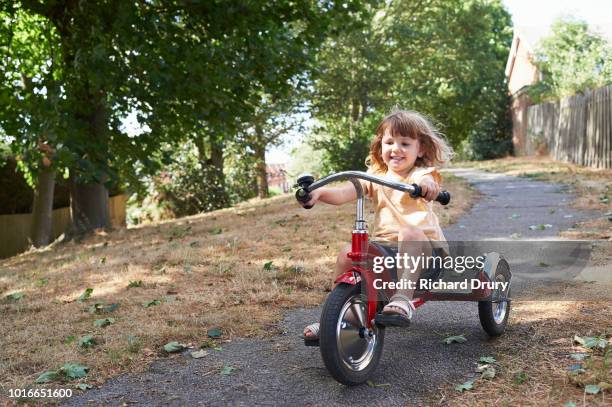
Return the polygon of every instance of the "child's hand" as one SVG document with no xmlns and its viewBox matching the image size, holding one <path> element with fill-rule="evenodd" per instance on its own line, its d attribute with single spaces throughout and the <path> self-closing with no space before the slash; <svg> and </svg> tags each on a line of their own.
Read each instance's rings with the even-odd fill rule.
<svg viewBox="0 0 612 407">
<path fill-rule="evenodd" d="M 432 179 L 424 178 L 419 185 L 422 191 L 421 196 L 428 201 L 432 201 L 436 199 L 441 190 L 440 186 Z"/>
<path fill-rule="evenodd" d="M 316 202 L 318 202 L 319 199 L 322 191 L 321 189 L 317 189 L 309 193 L 309 194 L 311 198 L 308 202 L 304 203 L 297 201 L 299 202 L 301 206 L 305 207 L 306 206 L 314 206 Z"/>
</svg>

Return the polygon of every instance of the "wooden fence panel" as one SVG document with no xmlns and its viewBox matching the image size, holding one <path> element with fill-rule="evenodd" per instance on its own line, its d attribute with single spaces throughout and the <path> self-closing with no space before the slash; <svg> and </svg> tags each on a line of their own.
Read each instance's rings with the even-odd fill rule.
<svg viewBox="0 0 612 407">
<path fill-rule="evenodd" d="M 4 258 L 9 257 L 27 250 L 30 244 L 29 239 L 31 227 L 31 214 L 15 214 L 11 215 L 0 215 L 0 258 Z M 127 195 L 117 195 L 109 199 L 109 205 L 112 227 L 125 227 Z M 67 230 L 70 223 L 70 208 L 66 207 L 53 210 L 52 221 L 52 239 L 55 239 Z"/>
<path fill-rule="evenodd" d="M 556 102 L 534 105 L 527 107 L 527 135 L 524 150 L 528 156 L 547 151 L 555 159 L 598 168 L 612 168 L 612 86 L 587 91 L 582 95 L 575 95 Z"/>
</svg>

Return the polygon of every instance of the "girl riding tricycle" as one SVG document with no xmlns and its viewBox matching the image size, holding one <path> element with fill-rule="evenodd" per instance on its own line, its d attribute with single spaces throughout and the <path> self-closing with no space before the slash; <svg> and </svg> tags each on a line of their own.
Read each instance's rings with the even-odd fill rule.
<svg viewBox="0 0 612 407">
<path fill-rule="evenodd" d="M 427 301 L 444 300 L 479 301 L 479 315 L 483 327 L 489 335 L 496 336 L 504 332 L 510 311 L 509 289 L 510 275 L 507 262 L 497 253 L 488 253 L 474 270 L 473 278 L 483 282 L 481 288 L 460 292 L 431 290 L 426 282 L 443 281 L 446 271 L 436 259 L 449 258 L 449 249 L 437 218 L 432 209 L 432 201 L 448 204 L 451 196 L 440 188 L 441 176 L 436 168 L 450 159 L 451 151 L 443 139 L 423 116 L 415 112 L 396 111 L 386 117 L 378 126 L 367 161 L 369 172 L 347 171 L 331 175 L 315 182 L 313 176 L 305 175 L 298 177 L 296 199 L 307 209 L 319 202 L 338 205 L 357 199 L 356 219 L 351 244 L 343 249 L 338 256 L 334 286 L 323 307 L 320 321 L 309 325 L 304 330 L 305 345 L 319 346 L 325 365 L 335 379 L 346 385 L 355 385 L 365 382 L 378 364 L 382 351 L 385 328 L 391 326 L 408 327 L 416 309 Z M 370 240 L 363 212 L 363 194 L 370 198 L 375 208 L 374 242 Z M 323 187 L 329 183 L 341 180 L 351 181 L 336 187 Z M 487 286 L 488 281 L 500 284 Z"/>
</svg>

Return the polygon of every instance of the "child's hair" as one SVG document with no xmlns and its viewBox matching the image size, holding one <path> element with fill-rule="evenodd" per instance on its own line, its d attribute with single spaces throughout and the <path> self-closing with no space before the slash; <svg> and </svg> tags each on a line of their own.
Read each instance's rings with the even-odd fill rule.
<svg viewBox="0 0 612 407">
<path fill-rule="evenodd" d="M 408 137 L 414 139 L 418 139 L 424 151 L 423 157 L 416 158 L 415 166 L 434 166 L 438 167 L 449 161 L 453 154 L 451 147 L 447 144 L 442 135 L 435 128 L 425 116 L 415 111 L 394 110 L 383 119 L 376 129 L 376 135 L 370 146 L 370 151 L 366 161 L 367 166 L 377 172 L 387 172 L 387 167 L 382 158 L 382 139 L 387 129 L 393 137 L 397 136 Z"/>
</svg>

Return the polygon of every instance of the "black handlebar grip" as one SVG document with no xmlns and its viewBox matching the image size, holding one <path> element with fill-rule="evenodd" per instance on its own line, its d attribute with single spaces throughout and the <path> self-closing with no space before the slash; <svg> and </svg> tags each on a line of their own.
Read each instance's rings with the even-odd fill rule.
<svg viewBox="0 0 612 407">
<path fill-rule="evenodd" d="M 446 191 L 441 191 L 438 195 L 435 200 L 441 204 L 446 205 L 450 202 L 451 198 L 450 193 Z M 422 191 L 420 186 L 416 184 L 411 184 L 414 188 L 414 192 L 409 194 L 413 198 L 421 197 Z"/>
<path fill-rule="evenodd" d="M 302 203 L 306 203 L 311 200 L 311 196 L 304 188 L 300 188 L 296 191 L 295 196 L 298 202 Z M 306 209 L 310 209 L 314 206 L 312 205 L 304 205 L 302 206 Z"/>
</svg>

